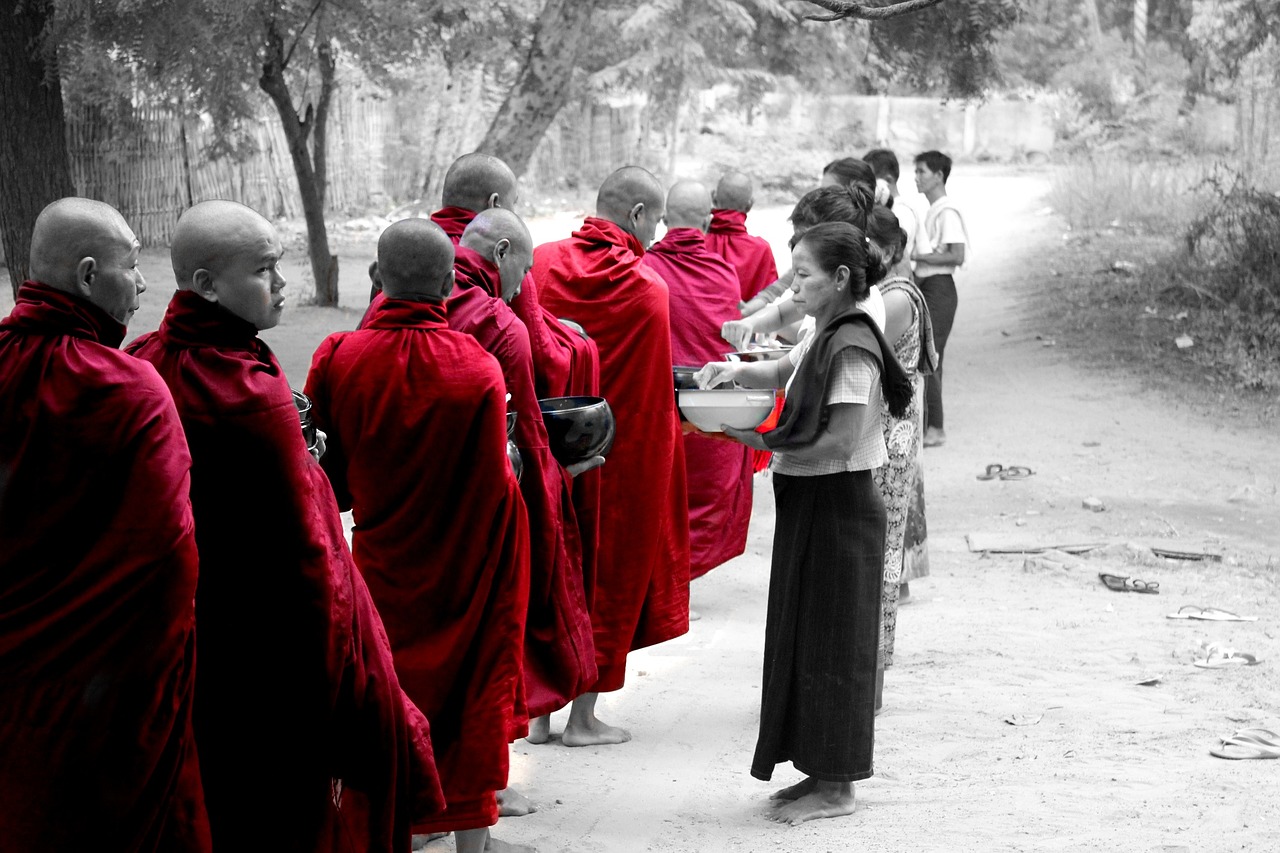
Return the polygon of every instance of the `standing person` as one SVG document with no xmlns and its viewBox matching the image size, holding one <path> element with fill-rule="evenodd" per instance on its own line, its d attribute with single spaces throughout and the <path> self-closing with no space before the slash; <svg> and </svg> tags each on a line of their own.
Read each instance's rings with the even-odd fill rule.
<svg viewBox="0 0 1280 853">
<path fill-rule="evenodd" d="M 419 218 L 392 223 L 378 239 L 378 267 L 385 298 L 361 330 L 329 335 L 315 353 L 305 389 L 314 401 L 316 425 L 329 433 L 324 463 L 340 505 L 354 514 L 353 552 L 386 624 L 399 676 L 410 697 L 429 718 L 447 807 L 441 815 L 414 824 L 418 833 L 454 832 L 459 853 L 517 849 L 489 837 L 499 815 L 496 794 L 507 786 L 510 738 L 524 735 L 519 706 L 529 585 L 529 534 L 525 506 L 506 454 L 506 392 L 501 367 L 472 336 L 448 329 L 446 300 L 454 283 L 454 249 L 439 226 Z"/>
<path fill-rule="evenodd" d="M 942 392 L 942 375 L 945 350 L 958 305 L 958 297 L 953 276 L 957 268 L 966 261 L 967 230 L 959 210 L 946 194 L 946 185 L 952 166 L 951 158 L 938 151 L 927 151 L 914 158 L 916 186 L 930 203 L 912 259 L 915 263 L 915 279 L 931 314 L 938 358 L 937 369 L 925 379 L 925 448 L 945 444 Z"/>
<path fill-rule="evenodd" d="M 442 801 L 426 719 L 401 691 L 383 623 L 352 560 L 330 485 L 303 438 L 293 393 L 276 358 L 257 332 L 275 326 L 282 314 L 284 280 L 277 265 L 283 250 L 273 225 L 250 208 L 230 201 L 205 201 L 183 213 L 172 236 L 171 255 L 177 286 L 158 331 L 138 337 L 127 350 L 155 366 L 173 394 L 193 457 L 191 494 L 200 564 L 196 601 L 199 649 L 194 719 L 213 842 L 226 850 L 398 851 L 410 844 L 412 819 L 437 811 Z"/>
<path fill-rule="evenodd" d="M 681 180 L 671 187 L 667 197 L 664 220 L 669 230 L 644 256 L 643 263 L 661 276 L 669 289 L 672 365 L 700 365 L 720 359 L 726 348 L 719 331 L 725 322 L 739 316 L 739 278 L 729 262 L 705 247 L 704 233 L 712 217 L 712 196 L 701 183 Z M 745 551 L 752 501 L 752 450 L 741 445 L 691 432 L 683 435 L 688 502 L 691 578 L 697 578 Z"/>
<path fill-rule="evenodd" d="M 705 245 L 711 251 L 720 255 L 735 268 L 740 284 L 740 299 L 744 303 L 779 278 L 772 248 L 766 239 L 748 233 L 745 226 L 747 216 L 753 205 L 753 184 L 750 176 L 738 171 L 729 171 L 722 176 L 712 194 L 713 207 L 710 224 L 705 233 Z"/>
<path fill-rule="evenodd" d="M 823 222 L 846 222 L 861 230 L 865 229 L 867 218 L 874 205 L 873 189 L 866 184 L 856 183 L 849 187 L 830 184 L 811 190 L 797 202 L 789 218 L 793 228 L 792 246 L 811 228 Z M 792 300 L 793 290 L 778 294 L 768 306 L 739 320 L 731 320 L 722 326 L 722 337 L 739 349 L 746 349 L 754 334 L 778 333 L 791 342 L 812 330 L 814 320 L 807 316 L 802 306 Z M 873 288 L 867 293 L 865 302 L 860 306 L 867 311 L 882 329 L 884 321 L 884 305 L 879 292 Z M 790 272 L 783 277 L 791 288 Z M 762 293 L 766 293 L 779 286 L 780 282 Z"/>
<path fill-rule="evenodd" d="M 771 819 L 789 824 L 850 814 L 855 806 L 853 782 L 872 776 L 876 666 L 884 560 L 885 510 L 871 472 L 888 461 L 881 423 L 882 398 L 896 416 L 904 413 L 911 386 L 875 323 L 855 304 L 868 293 L 867 279 L 884 275 L 878 256 L 867 252 L 864 232 L 846 223 L 829 223 L 812 227 L 792 249 L 795 297 L 817 321 L 816 330 L 783 358 L 767 362 L 707 364 L 698 375 L 702 388 L 730 378 L 748 387 L 787 387 L 787 399 L 779 425 L 767 435 L 725 427 L 725 433 L 751 446 L 772 451 L 777 516 L 766 623 L 760 730 L 750 773 L 769 781 L 777 764 L 789 761 L 807 778 L 776 793 Z"/>
<path fill-rule="evenodd" d="M 912 508 L 919 497 L 920 507 L 918 548 L 924 549 L 923 474 L 920 462 L 923 428 L 923 377 L 935 368 L 937 357 L 933 344 L 930 317 L 922 296 L 910 277 L 890 276 L 872 283 L 883 293 L 886 310 L 885 339 L 892 343 L 894 356 L 910 378 L 912 393 L 909 405 L 900 418 L 887 411 L 882 412 L 888 461 L 875 471 L 875 480 L 885 505 L 887 518 L 879 664 L 877 675 L 877 709 L 881 704 L 883 670 L 892 665 L 899 599 L 906 565 L 906 536 Z M 892 211 L 877 204 L 868 220 L 868 250 L 879 257 L 885 269 L 893 270 L 901 259 L 906 237 Z"/>
<path fill-rule="evenodd" d="M 591 625 L 581 574 L 581 549 L 570 493 L 571 479 L 604 463 L 602 456 L 563 469 L 553 455 L 536 394 L 532 356 L 526 327 L 508 307 L 532 268 L 532 239 L 522 219 L 508 210 L 493 208 L 477 214 L 466 227 L 455 253 L 456 285 L 447 302 L 449 329 L 470 334 L 499 362 L 510 397 L 509 408 L 517 413 L 514 438 L 524 461 L 524 474 L 519 483 L 528 513 L 531 540 L 530 599 L 525 637 L 524 680 L 530 722 L 529 741 L 540 744 L 549 738 L 549 716 L 593 685 L 597 676 Z M 526 813 L 533 806 L 511 790 L 498 796 L 505 813 Z"/>
<path fill-rule="evenodd" d="M 48 205 L 37 218 L 31 238 L 30 280 L 21 285 L 14 309 L 0 325 L 0 844 L 14 851 L 76 851 L 87 845 L 114 851 L 206 853 L 212 849 L 194 738 L 196 543 L 189 496 L 191 458 L 172 397 L 153 367 L 117 351 L 146 284 L 137 266 L 139 243 L 121 215 L 105 203 L 67 197 Z"/>
<path fill-rule="evenodd" d="M 600 539 L 592 619 L 599 676 L 592 690 L 574 701 L 562 742 L 571 746 L 618 743 L 631 739 L 628 731 L 601 722 L 594 713 L 599 693 L 619 690 L 624 684 L 627 653 L 685 634 L 689 623 L 689 534 L 683 444 L 669 367 L 672 363 L 668 289 L 660 277 L 641 262 L 663 212 L 664 189 L 654 176 L 640 167 L 623 167 L 607 177 L 598 191 L 596 210 L 570 238 L 535 248 L 533 274 L 542 302 L 555 316 L 571 318 L 581 324 L 600 349 L 600 393 L 609 401 L 617 420 L 616 439 L 601 476 Z"/>
<path fill-rule="evenodd" d="M 862 158 L 874 171 L 877 181 L 877 201 L 882 185 L 887 198 L 881 203 L 892 211 L 905 235 L 906 243 L 900 260 L 890 272 L 891 276 L 910 276 L 912 272 L 911 259 L 914 250 L 920 219 L 916 210 L 899 194 L 898 183 L 900 176 L 900 165 L 896 154 L 890 149 L 877 148 L 867 151 Z"/>
<path fill-rule="evenodd" d="M 876 199 L 876 175 L 868 164 L 855 158 L 843 158 L 827 164 L 822 173 L 819 189 L 827 194 L 807 192 L 797 204 L 791 218 L 794 226 L 798 216 L 811 222 L 826 221 L 848 221 L 860 229 L 865 228 L 865 221 Z M 741 316 L 746 319 L 772 305 L 781 298 L 789 298 L 791 282 L 789 271 L 777 282 L 770 285 L 744 304 Z M 854 208 L 846 213 L 847 202 L 836 192 L 837 188 L 847 190 L 854 201 Z M 871 298 L 878 301 L 878 295 L 873 293 Z"/>
<path fill-rule="evenodd" d="M 599 354 L 595 343 L 576 326 L 572 328 L 539 303 L 535 278 L 527 274 L 508 305 L 525 326 L 532 354 L 536 397 L 599 396 Z M 495 208 L 514 210 L 520 196 L 517 178 L 505 161 L 487 154 L 472 153 L 459 157 L 446 173 L 442 195 L 442 208 L 430 216 L 457 246 L 466 227 L 479 212 Z M 565 515 L 565 537 L 578 540 L 575 566 L 588 608 L 593 599 L 599 534 L 601 473 L 593 470 L 578 471 L 571 484 L 573 512 Z M 544 742 L 549 735 L 549 720 L 537 718 L 531 721 L 530 736 L 534 742 Z M 506 796 L 499 798 L 505 813 L 515 814 L 523 809 Z"/>
</svg>

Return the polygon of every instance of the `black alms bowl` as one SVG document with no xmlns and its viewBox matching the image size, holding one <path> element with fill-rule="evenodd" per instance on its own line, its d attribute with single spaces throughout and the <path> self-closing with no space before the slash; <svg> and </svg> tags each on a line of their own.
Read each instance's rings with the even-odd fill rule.
<svg viewBox="0 0 1280 853">
<path fill-rule="evenodd" d="M 551 451 L 559 463 L 566 466 L 607 454 L 612 445 L 616 429 L 614 416 L 606 400 L 600 397 L 586 396 L 543 398 L 539 404 L 548 434 Z"/>
</svg>

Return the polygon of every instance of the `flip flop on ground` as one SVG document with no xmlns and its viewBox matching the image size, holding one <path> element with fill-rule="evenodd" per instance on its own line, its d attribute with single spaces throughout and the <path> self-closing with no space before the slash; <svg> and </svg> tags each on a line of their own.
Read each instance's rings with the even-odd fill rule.
<svg viewBox="0 0 1280 853">
<path fill-rule="evenodd" d="M 1220 647 L 1215 644 L 1211 644 L 1206 649 L 1206 658 L 1194 660 L 1193 665 L 1202 668 L 1217 668 L 1246 665 L 1256 665 L 1261 662 L 1252 654 L 1241 652 L 1231 648 Z"/>
<path fill-rule="evenodd" d="M 1212 621 L 1233 621 L 1248 622 L 1257 621 L 1258 617 L 1254 616 L 1241 616 L 1230 611 L 1214 607 L 1201 607 L 1194 605 L 1185 605 L 1175 613 L 1167 614 L 1166 618 L 1173 619 L 1182 619 Z"/>
<path fill-rule="evenodd" d="M 1266 748 L 1280 750 L 1280 736 L 1270 730 L 1259 728 L 1246 728 L 1237 731 L 1228 740 L 1240 742 L 1250 742 Z"/>
<path fill-rule="evenodd" d="M 1151 594 L 1159 594 L 1159 582 L 1149 582 L 1139 579 L 1102 572 L 1099 576 L 1100 580 L 1110 589 L 1114 591 L 1128 591 Z"/>
<path fill-rule="evenodd" d="M 1210 754 L 1216 757 L 1233 760 L 1250 759 L 1275 759 L 1280 758 L 1280 748 L 1268 747 L 1249 741 L 1241 740 L 1233 737 L 1220 740 L 1220 745 L 1210 750 Z"/>
</svg>

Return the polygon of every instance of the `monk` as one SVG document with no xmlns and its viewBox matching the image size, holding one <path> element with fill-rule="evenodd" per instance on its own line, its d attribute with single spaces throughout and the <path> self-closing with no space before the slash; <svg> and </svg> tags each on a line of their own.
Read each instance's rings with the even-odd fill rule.
<svg viewBox="0 0 1280 853">
<path fill-rule="evenodd" d="M 601 721 L 594 715 L 598 694 L 623 687 L 627 653 L 686 634 L 689 621 L 689 539 L 683 444 L 669 367 L 672 363 L 668 291 L 660 276 L 641 262 L 663 212 L 664 188 L 650 172 L 638 167 L 624 167 L 607 176 L 598 193 L 596 210 L 570 238 L 535 248 L 533 274 L 543 304 L 557 316 L 573 318 L 584 327 L 600 351 L 600 389 L 615 413 L 618 429 L 608 463 L 601 468 L 600 539 L 592 619 L 599 676 L 592 690 L 574 701 L 562 743 L 572 746 L 626 742 L 630 733 Z"/>
<path fill-rule="evenodd" d="M 291 389 L 279 364 L 257 332 L 277 325 L 284 303 L 280 240 L 270 222 L 251 209 L 227 200 L 199 203 L 181 215 L 172 237 L 171 256 L 177 287 L 158 331 L 139 337 L 127 350 L 154 365 L 173 393 L 193 457 L 191 494 L 201 569 L 196 601 L 199 636 L 195 725 L 213 841 L 221 850 L 402 851 L 411 843 L 411 820 L 436 812 L 443 804 L 425 718 L 401 691 L 385 630 L 345 541 L 340 514 L 324 472 L 307 449 Z"/>
<path fill-rule="evenodd" d="M 672 364 L 696 366 L 723 360 L 726 346 L 720 334 L 723 323 L 739 317 L 739 278 L 732 264 L 706 247 L 703 239 L 712 217 L 712 195 L 702 183 L 681 180 L 671 187 L 667 196 L 664 220 L 669 230 L 644 256 L 643 264 L 658 273 L 669 288 Z M 744 551 L 752 507 L 753 451 L 747 446 L 690 430 L 683 435 L 688 501 L 691 578 L 698 578 Z"/>
<path fill-rule="evenodd" d="M 171 395 L 153 367 L 117 351 L 146 284 L 137 266 L 139 241 L 116 209 L 89 199 L 65 198 L 48 205 L 36 219 L 31 241 L 30 280 L 21 285 L 13 312 L 0 325 L 0 845 L 15 851 L 72 851 L 92 846 L 114 851 L 208 851 L 212 849 L 192 725 L 195 653 L 196 540 L 189 496 L 191 458 Z"/>
<path fill-rule="evenodd" d="M 496 792 L 507 787 L 509 738 L 523 734 L 520 710 L 525 622 L 529 607 L 529 531 L 524 502 L 506 453 L 506 394 L 501 365 L 470 335 L 448 329 L 447 299 L 454 283 L 454 249 L 447 235 L 429 220 L 409 219 L 391 224 L 378 239 L 378 266 L 384 298 L 363 329 L 328 336 L 314 355 L 306 390 L 313 400 L 316 424 L 329 435 L 324 461 L 340 505 L 354 513 L 353 551 L 387 625 L 401 683 L 429 720 L 448 809 L 414 826 L 417 833 L 454 832 L 459 853 L 519 849 L 490 838 L 489 828 L 499 819 Z"/>
<path fill-rule="evenodd" d="M 571 480 L 606 461 L 600 456 L 563 469 L 552 454 L 536 394 L 532 355 L 526 327 L 508 306 L 518 293 L 532 265 L 532 239 L 523 221 L 509 210 L 493 208 L 477 213 L 463 233 L 455 258 L 456 286 L 448 301 L 450 328 L 470 334 L 500 363 L 511 399 L 508 408 L 517 412 L 514 437 L 525 464 L 521 488 L 530 521 L 531 557 L 530 608 L 526 625 L 524 677 L 532 741 L 546 740 L 550 713 L 563 707 L 595 682 L 597 674 L 590 618 L 582 584 L 581 548 L 571 496 Z M 508 811 L 518 798 L 509 790 L 499 800 Z"/>
<path fill-rule="evenodd" d="M 524 323 L 533 357 L 534 392 L 539 400 L 548 397 L 600 396 L 600 360 L 595 344 L 574 324 L 564 322 L 539 304 L 536 282 L 527 274 L 516 293 L 507 300 L 516 316 Z M 519 181 L 506 163 L 488 154 L 472 153 L 457 158 L 446 172 L 441 200 L 444 206 L 431 215 L 431 221 L 442 227 L 457 246 L 463 232 L 479 212 L 499 208 L 513 211 L 520 197 Z M 567 540 L 578 540 L 577 554 L 571 553 L 588 608 L 592 602 L 600 521 L 600 474 L 585 466 L 572 474 L 573 513 L 564 513 Z M 547 714 L 534 716 L 528 725 L 530 743 L 544 743 L 551 738 L 551 718 Z M 498 796 L 504 815 L 524 813 L 530 806 L 509 790 Z M 565 614 L 562 618 L 575 624 L 577 614 Z"/>
<path fill-rule="evenodd" d="M 765 239 L 747 233 L 745 222 L 754 200 L 753 182 L 749 176 L 739 171 L 729 171 L 722 176 L 712 195 L 713 206 L 711 222 L 705 237 L 706 248 L 725 258 L 736 269 L 740 283 L 740 298 L 743 303 L 749 300 L 779 279 L 772 248 Z"/>
</svg>

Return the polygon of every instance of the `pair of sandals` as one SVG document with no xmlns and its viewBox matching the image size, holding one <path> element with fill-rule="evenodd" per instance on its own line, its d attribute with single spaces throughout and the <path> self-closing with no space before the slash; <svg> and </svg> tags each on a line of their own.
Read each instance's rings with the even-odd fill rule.
<svg viewBox="0 0 1280 853">
<path fill-rule="evenodd" d="M 1270 730 L 1259 728 L 1247 728 L 1239 730 L 1229 737 L 1219 739 L 1219 745 L 1209 751 L 1215 757 L 1234 760 L 1245 759 L 1280 759 L 1280 736 Z"/>
<path fill-rule="evenodd" d="M 987 465 L 984 473 L 976 476 L 980 480 L 1025 480 L 1034 474 L 1033 470 L 1024 466 L 1012 466 L 1006 467 L 998 463 Z"/>
</svg>

